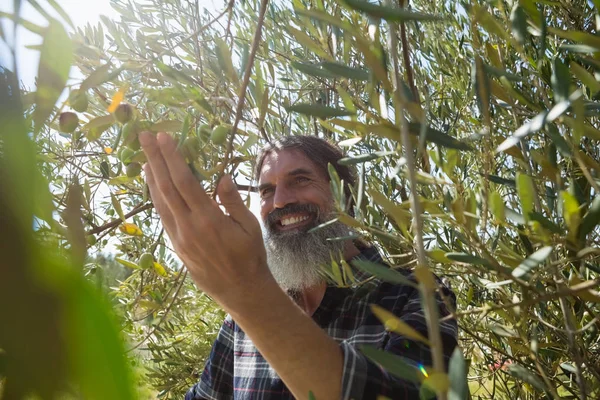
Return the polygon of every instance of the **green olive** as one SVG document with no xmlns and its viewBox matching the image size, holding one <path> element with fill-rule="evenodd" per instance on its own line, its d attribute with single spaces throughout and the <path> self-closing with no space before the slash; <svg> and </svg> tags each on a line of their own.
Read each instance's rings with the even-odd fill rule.
<svg viewBox="0 0 600 400">
<path fill-rule="evenodd" d="M 141 172 L 142 168 L 140 164 L 136 162 L 132 162 L 127 165 L 126 170 L 126 175 L 129 177 L 133 177 L 131 178 L 138 176 Z"/>
<path fill-rule="evenodd" d="M 88 244 L 91 246 L 91 245 L 95 245 L 97 242 L 97 240 L 95 236 L 93 235 L 87 235 L 86 239 Z"/>
<path fill-rule="evenodd" d="M 211 141 L 216 145 L 222 145 L 225 143 L 230 132 L 230 128 L 226 126 L 222 125 L 217 125 L 213 130 L 211 134 Z"/>
<path fill-rule="evenodd" d="M 59 117 L 59 128 L 61 132 L 66 133 L 73 133 L 79 125 L 79 119 L 76 113 L 70 112 L 62 112 Z"/>
<path fill-rule="evenodd" d="M 131 158 L 134 154 L 134 151 L 128 148 L 122 148 L 121 152 L 120 153 L 120 159 L 123 164 L 127 165 L 131 162 Z"/>
<path fill-rule="evenodd" d="M 139 266 L 144 269 L 148 269 L 153 267 L 154 263 L 154 258 L 152 254 L 150 253 L 143 253 L 140 257 L 138 263 Z"/>
<path fill-rule="evenodd" d="M 140 145 L 139 140 L 136 136 L 135 138 L 127 143 L 126 146 L 130 149 L 134 151 L 136 151 L 140 149 Z"/>
<path fill-rule="evenodd" d="M 124 124 L 128 123 L 132 118 L 133 114 L 133 108 L 130 104 L 126 103 L 123 103 L 119 104 L 114 113 L 114 117 L 119 123 Z"/>
</svg>

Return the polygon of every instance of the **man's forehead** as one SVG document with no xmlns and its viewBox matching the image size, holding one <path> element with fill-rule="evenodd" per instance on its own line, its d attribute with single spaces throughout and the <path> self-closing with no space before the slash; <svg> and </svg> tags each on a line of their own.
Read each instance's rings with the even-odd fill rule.
<svg viewBox="0 0 600 400">
<path fill-rule="evenodd" d="M 286 149 L 284 150 L 271 150 L 265 157 L 260 172 L 259 179 L 259 183 L 266 181 L 275 179 L 278 176 L 285 176 L 299 169 L 305 170 L 316 175 L 320 175 L 317 167 L 302 151 L 293 149 Z"/>
</svg>

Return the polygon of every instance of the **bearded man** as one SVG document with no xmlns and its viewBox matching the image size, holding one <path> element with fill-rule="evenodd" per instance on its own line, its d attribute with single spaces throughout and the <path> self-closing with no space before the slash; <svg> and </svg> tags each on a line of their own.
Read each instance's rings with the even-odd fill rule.
<svg viewBox="0 0 600 400">
<path fill-rule="evenodd" d="M 375 399 L 380 396 L 396 399 L 419 399 L 419 369 L 432 364 L 430 349 L 424 344 L 388 331 L 372 312 L 369 305 L 376 304 L 395 314 L 423 336 L 428 334 L 414 275 L 403 271 L 410 284 L 400 285 L 374 280 L 359 288 L 342 288 L 328 284 L 322 273 L 322 266 L 339 257 L 351 264 L 360 259 L 383 264 L 383 260 L 375 248 L 352 238 L 350 230 L 341 223 L 334 223 L 313 231 L 311 229 L 332 219 L 336 215 L 327 166 L 331 164 L 345 183 L 354 184 L 352 171 L 336 162 L 343 156 L 339 150 L 325 141 L 312 136 L 295 136 L 284 138 L 267 146 L 257 160 L 256 175 L 258 179 L 264 237 L 258 220 L 245 206 L 230 176 L 224 176 L 218 185 L 217 196 L 226 213 L 203 190 L 176 149 L 175 141 L 166 134 L 141 133 L 140 142 L 149 160 L 144 168 L 153 201 L 176 251 L 198 287 L 218 302 L 228 314 L 215 342 L 199 382 L 186 394 L 186 399 L 308 399 L 311 393 L 317 400 L 344 399 Z M 411 375 L 402 378 L 392 375 L 359 351 L 361 345 L 369 345 L 401 357 L 412 366 Z M 440 325 L 444 356 L 447 362 L 456 344 L 457 328 L 455 320 L 449 318 Z M 453 304 L 455 296 L 439 282 L 442 296 L 437 296 L 440 317 L 450 315 L 441 297 Z"/>
</svg>

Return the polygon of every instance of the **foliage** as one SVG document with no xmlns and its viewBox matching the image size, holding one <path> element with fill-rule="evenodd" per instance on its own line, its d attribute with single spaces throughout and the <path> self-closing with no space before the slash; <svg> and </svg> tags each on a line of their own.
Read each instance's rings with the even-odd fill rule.
<svg viewBox="0 0 600 400">
<path fill-rule="evenodd" d="M 433 2 L 414 0 L 409 7 L 353 1 L 294 0 L 292 5 L 270 2 L 253 65 L 249 65 L 259 6 L 245 1 L 229 2 L 220 13 L 211 13 L 195 4 L 153 0 L 143 3 L 112 0 L 121 19 L 79 29 L 72 35 L 73 52 L 46 41 L 65 41 L 61 26 L 53 21 L 46 29 L 21 20 L 22 26 L 45 35 L 37 92 L 25 94 L 26 124 L 38 148 L 37 165 L 50 186 L 54 207 L 35 208 L 41 225 L 35 232 L 38 242 L 82 262 L 85 253 L 113 252 L 130 275 L 112 287 L 123 329 L 159 395 L 176 399 L 196 380 L 223 315 L 205 295 L 196 292 L 165 238 L 140 173 L 127 165 L 144 162 L 134 132 L 142 128 L 176 134 L 194 172 L 209 191 L 226 168 L 249 196 L 252 162 L 261 144 L 284 134 L 313 134 L 330 139 L 347 149 L 346 164 L 356 165 L 360 182 L 352 191 L 355 201 L 354 218 L 346 214 L 344 193 L 332 173 L 340 220 L 357 229 L 366 239 L 377 243 L 395 266 L 417 268 L 425 300 L 431 293 L 429 270 L 445 277 L 458 296 L 457 316 L 464 358 L 456 352 L 447 378 L 443 373 L 431 374 L 423 386 L 455 398 L 464 398 L 466 387 L 460 380 L 467 370 L 470 393 L 481 398 L 596 398 L 600 396 L 599 275 L 599 119 L 600 65 L 599 4 L 578 0 L 570 4 L 548 1 Z M 81 125 L 72 133 L 57 133 L 60 112 L 86 108 L 73 97 L 54 105 L 66 82 L 63 65 L 71 58 L 86 78 L 68 84 L 70 92 L 83 91 L 90 101 L 86 111 L 77 111 Z M 134 107 L 133 120 L 122 126 L 111 114 L 123 100 Z M 404 371 L 404 364 L 372 350 L 367 353 L 382 364 Z M 332 264 L 331 277 L 346 285 L 346 267 Z M 106 270 L 109 263 L 87 262 L 83 274 Z M 138 258 L 149 251 L 156 259 L 150 268 L 140 268 Z M 392 272 L 367 265 L 368 272 L 396 279 Z M 247 66 L 252 67 L 247 89 L 243 77 Z M 216 126 L 227 140 L 210 134 Z M 437 343 L 433 329 L 427 339 L 435 347 Z M 3 341 L 0 345 L 10 355 L 12 349 Z M 244 105 L 237 121 L 237 105 Z"/>
</svg>

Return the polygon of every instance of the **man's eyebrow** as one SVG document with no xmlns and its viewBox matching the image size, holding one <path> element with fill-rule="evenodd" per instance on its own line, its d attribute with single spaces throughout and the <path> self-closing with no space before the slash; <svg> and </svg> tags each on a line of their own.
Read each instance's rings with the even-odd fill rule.
<svg viewBox="0 0 600 400">
<path fill-rule="evenodd" d="M 314 172 L 304 168 L 297 168 L 299 169 L 292 170 L 292 171 L 287 174 L 291 176 L 304 175 L 314 175 Z"/>
<path fill-rule="evenodd" d="M 258 190 L 259 192 L 263 191 L 263 190 L 274 186 L 270 183 L 265 183 L 263 184 L 262 184 L 258 186 Z"/>
<path fill-rule="evenodd" d="M 291 171 L 286 175 L 290 176 L 307 175 L 311 176 L 314 175 L 314 172 L 310 170 L 303 168 L 298 168 L 296 169 Z M 260 192 L 265 189 L 270 188 L 274 186 L 272 183 L 263 183 L 258 186 L 258 191 Z"/>
</svg>

